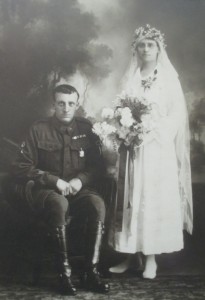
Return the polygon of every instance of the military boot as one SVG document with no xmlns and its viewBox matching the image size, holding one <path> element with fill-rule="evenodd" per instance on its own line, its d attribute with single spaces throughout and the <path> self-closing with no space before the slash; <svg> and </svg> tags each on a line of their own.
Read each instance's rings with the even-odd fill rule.
<svg viewBox="0 0 205 300">
<path fill-rule="evenodd" d="M 85 272 L 83 278 L 83 283 L 86 289 L 96 292 L 101 293 L 105 293 L 109 292 L 109 284 L 103 282 L 98 271 L 98 266 L 100 254 L 100 251 L 104 229 L 103 223 L 99 221 L 96 225 L 91 228 L 88 231 L 85 260 Z"/>
<path fill-rule="evenodd" d="M 67 251 L 67 244 L 66 231 L 66 227 L 67 226 L 63 225 L 55 228 L 55 231 L 56 249 L 57 269 L 58 271 L 60 286 L 60 291 L 62 294 L 71 295 L 76 295 L 76 289 L 73 285 L 71 279 L 71 267 L 69 263 Z"/>
</svg>

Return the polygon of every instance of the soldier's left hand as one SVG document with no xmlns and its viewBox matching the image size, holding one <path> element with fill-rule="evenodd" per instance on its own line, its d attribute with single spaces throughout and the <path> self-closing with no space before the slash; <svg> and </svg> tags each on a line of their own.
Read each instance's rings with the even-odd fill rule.
<svg viewBox="0 0 205 300">
<path fill-rule="evenodd" d="M 78 178 L 73 178 L 73 179 L 69 181 L 70 187 L 70 194 L 75 195 L 80 191 L 82 187 L 82 183 L 80 179 Z"/>
</svg>

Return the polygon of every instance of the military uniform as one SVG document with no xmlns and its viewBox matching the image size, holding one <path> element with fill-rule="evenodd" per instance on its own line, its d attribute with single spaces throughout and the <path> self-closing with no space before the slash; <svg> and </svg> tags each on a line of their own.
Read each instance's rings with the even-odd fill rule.
<svg viewBox="0 0 205 300">
<path fill-rule="evenodd" d="M 66 126 L 54 116 L 53 117 L 35 122 L 30 130 L 26 141 L 22 143 L 22 149 L 19 157 L 12 167 L 12 173 L 18 182 L 22 183 L 32 179 L 35 181 L 37 189 L 39 192 L 34 198 L 40 194 L 41 194 L 41 200 L 35 199 L 33 205 L 36 206 L 35 201 L 42 202 L 37 205 L 39 206 L 43 206 L 43 201 L 46 197 L 50 189 L 56 189 L 56 183 L 59 178 L 68 181 L 75 177 L 81 180 L 83 187 L 81 193 L 88 193 L 93 189 L 103 170 L 103 166 L 98 137 L 93 134 L 91 124 L 87 119 L 79 117 L 75 117 L 71 124 Z"/>
<path fill-rule="evenodd" d="M 88 231 L 91 235 L 88 239 L 87 260 L 87 270 L 97 264 L 99 253 L 95 253 L 95 249 L 99 250 L 100 244 L 96 246 L 96 242 L 102 242 L 96 237 L 102 236 L 102 228 L 105 217 L 105 207 L 103 199 L 97 193 L 95 189 L 96 182 L 98 182 L 104 170 L 99 141 L 97 137 L 92 131 L 92 125 L 86 118 L 76 117 L 67 125 L 59 121 L 55 116 L 35 122 L 30 130 L 26 140 L 22 145 L 20 154 L 17 160 L 12 167 L 12 175 L 18 183 L 25 183 L 29 180 L 34 180 L 35 184 L 31 206 L 37 212 L 44 212 L 44 218 L 47 222 L 50 228 L 58 228 L 58 237 L 60 226 L 66 226 L 65 217 L 69 209 L 73 212 L 71 213 L 79 216 L 79 220 L 84 217 L 88 218 Z M 63 196 L 57 189 L 56 184 L 59 178 L 68 182 L 74 178 L 78 178 L 82 183 L 82 189 L 74 196 Z M 65 236 L 61 229 L 61 236 L 65 241 Z M 61 273 L 66 273 L 67 271 L 61 269 Z M 99 283 L 99 287 L 106 288 Z"/>
</svg>

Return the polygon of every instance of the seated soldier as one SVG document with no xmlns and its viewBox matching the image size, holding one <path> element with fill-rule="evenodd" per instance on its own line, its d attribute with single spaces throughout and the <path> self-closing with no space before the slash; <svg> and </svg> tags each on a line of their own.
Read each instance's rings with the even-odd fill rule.
<svg viewBox="0 0 205 300">
<path fill-rule="evenodd" d="M 66 84 L 56 86 L 53 92 L 53 97 L 55 113 L 53 116 L 43 120 L 37 121 L 32 125 L 19 157 L 12 167 L 12 175 L 17 182 L 25 184 L 29 180 L 34 180 L 35 184 L 32 197 L 32 208 L 38 213 L 44 216 L 44 218 L 55 238 L 57 249 L 56 254 L 61 292 L 64 294 L 76 295 L 76 289 L 73 285 L 71 279 L 71 268 L 67 253 L 66 223 L 65 218 L 67 213 L 71 211 L 73 215 L 79 218 L 87 218 L 87 235 L 85 259 L 84 282 L 87 289 L 98 292 L 105 293 L 109 291 L 109 285 L 101 280 L 97 269 L 99 260 L 100 250 L 103 232 L 103 227 L 105 216 L 105 207 L 103 199 L 97 193 L 93 187 L 96 180 L 100 180 L 100 176 L 103 170 L 103 164 L 97 136 L 93 135 L 91 123 L 87 119 L 76 116 L 76 112 L 79 105 L 79 93 L 75 88 Z"/>
</svg>

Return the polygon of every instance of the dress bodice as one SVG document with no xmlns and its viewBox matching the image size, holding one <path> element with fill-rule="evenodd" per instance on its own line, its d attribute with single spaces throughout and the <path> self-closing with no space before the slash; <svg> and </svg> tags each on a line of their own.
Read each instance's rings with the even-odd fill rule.
<svg viewBox="0 0 205 300">
<path fill-rule="evenodd" d="M 158 74 L 154 75 L 154 71 L 146 77 L 142 77 L 140 73 L 140 68 L 138 68 L 134 76 L 133 81 L 134 79 L 134 83 L 131 87 L 135 87 L 130 90 L 137 97 L 141 98 L 145 98 L 148 102 L 148 103 L 152 104 L 154 109 L 157 110 L 159 115 L 163 117 L 167 115 L 169 108 L 169 102 L 168 96 L 166 92 L 167 88 L 165 86 L 164 81 L 160 74 L 160 71 L 157 67 L 157 73 Z M 144 86 L 142 81 L 147 81 L 150 79 L 151 83 L 149 87 Z"/>
</svg>

